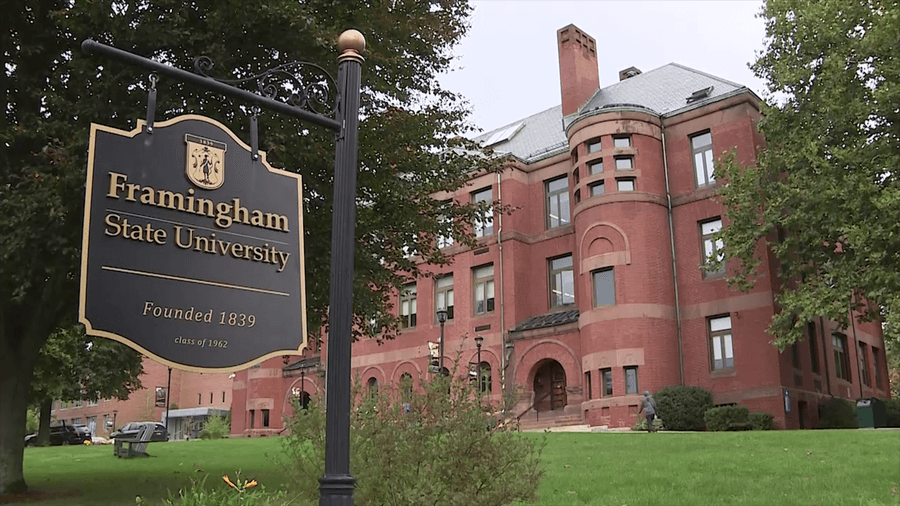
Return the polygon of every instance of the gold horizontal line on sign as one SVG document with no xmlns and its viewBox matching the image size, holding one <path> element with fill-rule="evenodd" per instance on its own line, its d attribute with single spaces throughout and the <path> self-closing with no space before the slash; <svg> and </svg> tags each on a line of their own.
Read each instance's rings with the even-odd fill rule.
<svg viewBox="0 0 900 506">
<path fill-rule="evenodd" d="M 268 294 L 289 297 L 289 293 L 275 291 L 258 288 L 209 281 L 161 274 L 143 271 L 127 269 L 109 266 L 101 266 L 102 270 L 138 275 L 163 279 L 214 286 Z"/>
</svg>

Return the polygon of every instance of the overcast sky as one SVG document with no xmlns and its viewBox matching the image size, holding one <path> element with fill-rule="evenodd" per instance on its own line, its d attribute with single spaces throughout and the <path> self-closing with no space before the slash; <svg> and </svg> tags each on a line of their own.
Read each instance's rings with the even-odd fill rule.
<svg viewBox="0 0 900 506">
<path fill-rule="evenodd" d="M 596 39 L 601 88 L 617 82 L 619 70 L 634 66 L 645 72 L 672 62 L 679 63 L 747 86 L 761 96 L 765 85 L 752 74 L 747 65 L 763 47 L 764 29 L 763 20 L 755 16 L 762 7 L 762 0 L 680 1 L 637 1 L 487 0 L 473 2 L 475 9 L 468 35 L 456 49 L 457 60 L 452 71 L 440 80 L 446 88 L 463 94 L 472 105 L 472 122 L 487 132 L 561 103 L 560 95 L 556 30 L 572 23 Z"/>
</svg>

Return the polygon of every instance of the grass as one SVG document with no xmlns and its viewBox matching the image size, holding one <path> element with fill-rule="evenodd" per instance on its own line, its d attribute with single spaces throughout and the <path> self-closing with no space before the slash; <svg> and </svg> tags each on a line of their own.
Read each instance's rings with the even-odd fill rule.
<svg viewBox="0 0 900 506">
<path fill-rule="evenodd" d="M 867 506 L 900 505 L 900 430 L 851 430 L 843 431 L 789 431 L 718 433 L 663 433 L 650 434 L 550 433 L 543 457 L 546 475 L 540 486 L 538 505 L 543 506 L 771 505 L 826 506 Z M 276 459 L 280 453 L 279 439 L 273 438 L 156 443 L 147 447 L 153 458 L 123 460 L 113 457 L 111 446 L 32 448 L 25 451 L 25 476 L 31 488 L 43 490 L 81 490 L 79 497 L 42 502 L 46 506 L 64 505 L 87 506 L 135 504 L 135 496 L 140 495 L 148 504 L 159 505 L 168 494 L 209 473 L 208 487 L 222 487 L 221 476 L 241 469 L 244 478 L 255 478 L 269 490 L 288 487 L 290 479 Z M 540 438 L 541 434 L 527 434 L 523 437 Z"/>
</svg>

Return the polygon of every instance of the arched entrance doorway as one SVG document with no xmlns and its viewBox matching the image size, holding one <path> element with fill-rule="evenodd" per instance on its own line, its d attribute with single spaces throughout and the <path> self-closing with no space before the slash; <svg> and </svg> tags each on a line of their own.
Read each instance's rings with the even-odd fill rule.
<svg viewBox="0 0 900 506">
<path fill-rule="evenodd" d="M 562 409 L 567 405 L 566 382 L 566 377 L 564 369 L 560 363 L 551 359 L 547 359 L 536 364 L 537 370 L 534 377 L 533 389 L 535 396 L 535 410 L 541 412 Z"/>
</svg>

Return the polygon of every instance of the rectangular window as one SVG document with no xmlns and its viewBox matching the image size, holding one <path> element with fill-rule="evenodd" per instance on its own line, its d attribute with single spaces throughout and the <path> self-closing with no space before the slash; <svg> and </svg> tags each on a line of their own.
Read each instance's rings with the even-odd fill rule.
<svg viewBox="0 0 900 506">
<path fill-rule="evenodd" d="M 813 322 L 807 322 L 807 338 L 809 343 L 810 349 L 811 368 L 814 373 L 819 373 L 819 357 L 817 345 L 818 341 L 815 323 Z"/>
<path fill-rule="evenodd" d="M 601 375 L 601 390 L 604 397 L 609 397 L 613 396 L 612 373 L 610 368 L 600 369 Z"/>
<path fill-rule="evenodd" d="M 724 242 L 720 239 L 713 240 L 713 235 L 721 230 L 723 221 L 719 218 L 713 220 L 700 223 L 700 231 L 703 256 L 702 260 L 703 264 L 711 260 L 716 260 L 721 261 L 724 257 Z M 700 268 L 703 272 L 704 276 L 720 275 L 725 273 L 724 264 L 718 270 L 709 270 L 705 268 Z"/>
<path fill-rule="evenodd" d="M 571 151 L 571 157 L 573 165 L 577 163 L 579 159 L 578 151 L 577 147 Z"/>
<path fill-rule="evenodd" d="M 198 405 L 201 405 L 202 403 L 202 394 L 198 393 Z"/>
<path fill-rule="evenodd" d="M 222 403 L 225 403 L 226 401 L 226 392 L 223 391 L 222 394 Z"/>
<path fill-rule="evenodd" d="M 416 326 L 417 318 L 417 289 L 415 283 L 404 286 L 400 296 L 400 329 L 413 328 Z"/>
<path fill-rule="evenodd" d="M 592 272 L 593 292 L 594 298 L 593 303 L 593 307 L 600 307 L 616 304 L 615 289 L 615 281 L 613 268 L 606 268 Z"/>
<path fill-rule="evenodd" d="M 620 137 L 613 137 L 614 143 L 614 148 L 622 148 L 631 147 L 631 140 L 630 136 L 624 136 Z"/>
<path fill-rule="evenodd" d="M 545 188 L 547 211 L 547 228 L 554 228 L 565 225 L 570 224 L 570 208 L 568 188 L 568 176 L 564 176 L 545 183 Z"/>
<path fill-rule="evenodd" d="M 797 342 L 794 342 L 791 346 L 791 354 L 792 366 L 796 369 L 800 369 L 801 367 L 799 352 L 799 346 Z"/>
<path fill-rule="evenodd" d="M 575 302 L 574 293 L 574 275 L 572 254 L 549 260 L 550 276 L 549 284 L 550 288 L 550 308 L 573 304 Z"/>
<path fill-rule="evenodd" d="M 573 172 L 573 176 L 575 184 L 577 185 L 580 181 L 580 176 L 579 169 L 576 168 Z"/>
<path fill-rule="evenodd" d="M 263 409 L 261 410 L 262 420 L 262 427 L 269 427 L 270 425 L 270 420 L 269 416 L 270 410 L 268 409 Z"/>
<path fill-rule="evenodd" d="M 638 393 L 638 375 L 637 366 L 624 367 L 625 377 L 626 395 L 632 395 Z"/>
<path fill-rule="evenodd" d="M 250 427 L 251 429 L 255 428 L 255 410 L 251 409 L 249 412 L 250 418 Z"/>
<path fill-rule="evenodd" d="M 492 264 L 473 269 L 474 299 L 474 311 L 476 315 L 489 313 L 494 311 L 494 269 Z"/>
<path fill-rule="evenodd" d="M 600 181 L 590 186 L 591 195 L 592 197 L 601 195 L 605 193 L 604 181 Z"/>
<path fill-rule="evenodd" d="M 74 407 L 82 407 L 83 405 L 83 401 L 79 399 L 79 400 L 74 401 Z"/>
<path fill-rule="evenodd" d="M 439 212 L 441 212 L 439 219 L 439 225 L 442 229 L 447 228 L 451 228 L 452 224 L 452 220 L 444 216 L 444 214 L 451 205 L 449 201 L 445 201 L 440 204 L 439 208 Z M 439 234 L 437 238 L 438 248 L 441 249 L 452 246 L 455 243 L 451 233 L 449 231 L 447 235 Z"/>
<path fill-rule="evenodd" d="M 867 386 L 871 386 L 871 382 L 869 369 L 868 358 L 868 353 L 867 346 L 863 343 L 858 343 L 858 358 L 859 366 L 861 373 L 861 379 L 863 384 Z"/>
<path fill-rule="evenodd" d="M 633 158 L 629 156 L 630 157 L 616 157 L 615 160 L 616 170 L 631 170 L 634 168 L 633 163 Z"/>
<path fill-rule="evenodd" d="M 454 301 L 453 278 L 452 274 L 438 277 L 435 284 L 436 288 L 435 299 L 435 313 L 437 310 L 444 309 L 447 313 L 447 319 L 451 321 L 454 317 Z"/>
<path fill-rule="evenodd" d="M 880 357 L 878 348 L 872 347 L 873 366 L 875 379 L 875 384 L 877 389 L 883 389 L 882 377 Z"/>
<path fill-rule="evenodd" d="M 576 204 L 580 202 L 581 201 L 581 197 L 580 190 L 576 190 L 574 193 L 574 200 Z"/>
<path fill-rule="evenodd" d="M 711 133 L 708 132 L 691 137 L 691 142 L 696 184 L 698 188 L 712 184 L 715 182 L 713 174 L 713 151 L 711 137 Z"/>
<path fill-rule="evenodd" d="M 591 372 L 586 370 L 585 375 L 585 381 L 587 400 L 591 400 L 593 396 L 592 395 Z"/>
<path fill-rule="evenodd" d="M 602 158 L 588 163 L 590 174 L 593 175 L 598 174 L 603 172 L 603 163 Z"/>
<path fill-rule="evenodd" d="M 709 328 L 711 359 L 711 367 L 712 371 L 719 370 L 729 369 L 734 367 L 734 358 L 732 338 L 731 320 L 730 316 L 713 317 L 709 319 Z"/>
<path fill-rule="evenodd" d="M 484 211 L 482 218 L 474 224 L 474 232 L 476 237 L 481 237 L 493 235 L 493 213 L 492 208 Z M 472 194 L 473 201 L 476 203 L 485 202 L 492 203 L 492 188 L 487 188 Z"/>
<path fill-rule="evenodd" d="M 87 406 L 94 406 L 98 405 L 98 401 L 96 400 L 88 400 Z"/>
<path fill-rule="evenodd" d="M 845 380 L 851 382 L 849 358 L 847 354 L 847 340 L 845 335 L 835 332 L 833 335 L 832 345 L 833 343 L 834 365 L 837 377 Z"/>
<path fill-rule="evenodd" d="M 213 392 L 210 392 L 210 404 L 214 403 L 213 402 Z"/>
<path fill-rule="evenodd" d="M 635 191 L 635 178 L 622 178 L 617 180 L 617 190 L 621 192 L 628 191 Z"/>
<path fill-rule="evenodd" d="M 601 151 L 602 147 L 600 138 L 596 138 L 588 141 L 587 146 L 587 153 L 593 153 Z"/>
</svg>

